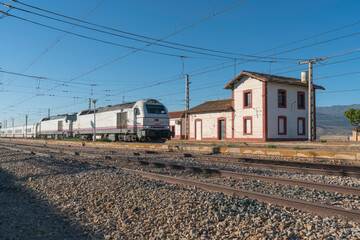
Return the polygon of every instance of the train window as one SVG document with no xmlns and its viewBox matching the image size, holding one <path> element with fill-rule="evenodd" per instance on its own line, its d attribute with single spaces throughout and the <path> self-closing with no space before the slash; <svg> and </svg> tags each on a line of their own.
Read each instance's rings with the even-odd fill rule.
<svg viewBox="0 0 360 240">
<path fill-rule="evenodd" d="M 164 106 L 158 105 L 146 105 L 146 107 L 148 114 L 166 114 L 166 110 L 165 110 Z"/>
<path fill-rule="evenodd" d="M 135 108 L 134 110 L 136 115 L 140 115 L 140 111 L 139 108 Z"/>
</svg>

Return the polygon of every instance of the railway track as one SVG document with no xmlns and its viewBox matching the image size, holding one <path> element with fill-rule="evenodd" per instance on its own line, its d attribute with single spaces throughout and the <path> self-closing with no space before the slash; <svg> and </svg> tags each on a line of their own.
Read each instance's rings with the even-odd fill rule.
<svg viewBox="0 0 360 240">
<path fill-rule="evenodd" d="M 72 159 L 71 160 L 63 155 L 62 161 L 76 163 L 92 167 L 104 167 L 114 169 L 120 169 L 127 172 L 140 175 L 140 176 L 156 180 L 160 180 L 171 183 L 197 187 L 207 191 L 219 192 L 228 195 L 232 195 L 251 198 L 271 204 L 298 209 L 307 212 L 313 213 L 324 216 L 340 216 L 358 221 L 360 221 L 360 211 L 356 210 L 347 210 L 342 208 L 316 203 L 282 197 L 251 191 L 243 190 L 225 186 L 186 179 L 182 178 L 136 170 L 123 167 L 85 160 L 74 159 L 74 157 L 86 157 L 106 159 L 110 160 L 115 156 L 87 153 L 81 153 L 68 151 L 58 150 L 58 153 L 69 155 Z M 192 171 L 229 177 L 254 179 L 269 182 L 276 182 L 281 184 L 302 186 L 323 191 L 332 191 L 341 192 L 345 194 L 350 194 L 359 195 L 359 188 L 341 186 L 301 181 L 295 180 L 291 181 L 284 179 L 248 174 L 196 167 L 192 167 L 139 160 L 133 160 L 115 157 L 116 159 L 124 162 L 137 164 L 145 166 L 164 167 L 179 170 L 187 169 Z M 38 151 L 30 150 L 17 147 L 3 146 L 11 151 L 20 151 L 29 154 L 52 158 L 57 157 L 50 153 L 46 153 Z M 51 148 L 51 153 L 57 151 Z"/>
<path fill-rule="evenodd" d="M 165 156 L 190 157 L 195 159 L 200 162 L 210 164 L 219 164 L 232 165 L 240 167 L 247 167 L 261 169 L 267 169 L 285 171 L 294 172 L 298 172 L 314 174 L 332 175 L 334 176 L 353 177 L 360 178 L 360 166 L 344 165 L 339 165 L 319 163 L 303 162 L 287 161 L 273 160 L 257 159 L 233 157 L 229 156 L 209 155 L 205 155 L 184 153 L 168 152 L 164 153 L 153 151 L 132 151 L 133 154 L 140 154 L 145 155 L 152 154 L 156 154 L 160 156 Z M 110 151 L 101 153 L 106 156 L 111 156 L 116 154 L 119 150 L 108 150 Z M 69 151 L 64 149 L 61 151 L 76 154 L 80 154 L 82 150 L 80 149 Z M 25 147 L 30 145 L 28 144 L 22 144 L 16 143 L 16 145 L 24 146 Z M 46 145 L 41 147 L 51 148 L 51 147 Z M 126 151 L 127 155 L 130 151 Z M 35 147 L 39 147 L 41 146 L 32 146 Z M 55 149 L 56 152 L 58 149 Z"/>
<path fill-rule="evenodd" d="M 320 183 L 275 177 L 266 176 L 255 174 L 250 174 L 231 171 L 228 171 L 210 168 L 199 167 L 174 164 L 159 162 L 140 160 L 129 159 L 116 156 L 105 155 L 90 153 L 83 153 L 60 150 L 52 149 L 48 151 L 55 153 L 64 154 L 89 158 L 105 159 L 103 160 L 115 159 L 122 162 L 135 164 L 145 166 L 152 166 L 158 168 L 168 168 L 178 170 L 189 170 L 193 172 L 204 173 L 211 175 L 215 175 L 225 177 L 231 177 L 236 179 L 240 179 L 259 180 L 268 183 L 276 183 L 284 185 L 295 186 L 321 191 L 338 192 L 343 194 L 354 195 L 359 195 L 360 188 L 329 184 Z M 52 157 L 52 154 L 38 152 L 36 153 L 40 156 Z M 7 147 L 10 150 L 18 150 L 17 148 Z M 28 153 L 34 153 L 33 151 L 29 150 L 24 150 Z"/>
</svg>

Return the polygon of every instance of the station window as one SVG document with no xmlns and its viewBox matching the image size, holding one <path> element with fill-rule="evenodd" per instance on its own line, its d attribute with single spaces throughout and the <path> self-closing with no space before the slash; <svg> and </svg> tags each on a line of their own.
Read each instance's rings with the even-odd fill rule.
<svg viewBox="0 0 360 240">
<path fill-rule="evenodd" d="M 279 116 L 278 119 L 278 135 L 286 135 L 287 133 L 287 120 L 286 116 Z"/>
<path fill-rule="evenodd" d="M 281 108 L 286 108 L 286 90 L 280 89 L 278 91 L 278 107 Z"/>
<path fill-rule="evenodd" d="M 305 92 L 299 91 L 297 93 L 297 108 L 300 109 L 305 109 Z"/>
<path fill-rule="evenodd" d="M 243 92 L 243 107 L 246 108 L 252 108 L 252 90 L 247 90 Z"/>
<path fill-rule="evenodd" d="M 252 117 L 244 117 L 243 122 L 243 134 L 246 135 L 252 135 Z"/>
<path fill-rule="evenodd" d="M 298 118 L 297 119 L 297 131 L 298 135 L 305 135 L 305 119 L 304 117 L 300 117 Z"/>
</svg>

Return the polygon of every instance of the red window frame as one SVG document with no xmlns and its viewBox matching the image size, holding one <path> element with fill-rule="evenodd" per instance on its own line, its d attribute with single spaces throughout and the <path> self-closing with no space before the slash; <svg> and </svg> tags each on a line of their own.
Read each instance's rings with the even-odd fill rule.
<svg viewBox="0 0 360 240">
<path fill-rule="evenodd" d="M 248 108 L 252 108 L 252 101 L 253 103 L 252 96 L 252 90 L 247 90 L 243 91 L 243 107 L 244 109 Z M 245 106 L 245 101 L 246 97 L 245 97 L 247 93 L 250 93 L 250 104 L 249 106 Z"/>
<path fill-rule="evenodd" d="M 277 102 L 278 100 L 278 108 L 286 108 L 287 106 L 287 95 L 286 90 L 282 89 L 278 89 Z M 284 106 L 281 106 L 280 104 L 279 97 L 280 93 L 284 93 Z"/>
<path fill-rule="evenodd" d="M 252 116 L 246 116 L 248 117 L 243 117 L 243 135 L 252 135 L 253 133 L 253 125 Z M 246 133 L 246 120 L 250 120 L 250 133 Z"/>
<path fill-rule="evenodd" d="M 304 110 L 305 108 L 305 92 L 301 91 L 298 91 L 297 94 L 297 109 L 300 109 Z M 303 107 L 300 107 L 299 102 L 299 95 L 303 95 Z"/>
<path fill-rule="evenodd" d="M 287 135 L 287 117 L 285 116 L 279 116 L 278 119 L 278 135 Z M 282 134 L 280 131 L 280 119 L 283 119 L 284 121 L 284 131 Z"/>
<path fill-rule="evenodd" d="M 305 120 L 307 120 L 303 117 L 298 117 L 297 120 L 297 134 L 300 135 L 305 135 Z M 301 133 L 299 132 L 300 128 L 299 129 L 300 124 L 300 120 L 304 121 L 303 122 L 302 125 L 303 129 L 303 133 Z"/>
</svg>

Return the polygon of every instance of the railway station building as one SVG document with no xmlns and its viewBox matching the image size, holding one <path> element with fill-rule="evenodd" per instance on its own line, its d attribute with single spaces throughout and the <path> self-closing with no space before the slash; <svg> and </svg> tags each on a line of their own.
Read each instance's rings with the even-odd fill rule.
<svg viewBox="0 0 360 240">
<path fill-rule="evenodd" d="M 215 140 L 238 141 L 296 141 L 307 140 L 308 130 L 308 84 L 306 79 L 299 79 L 254 72 L 247 71 L 243 71 L 230 81 L 224 88 L 230 90 L 232 94 L 232 98 L 208 101 L 192 108 L 187 112 L 188 116 L 188 133 L 187 135 L 189 140 Z M 171 116 L 176 116 L 179 123 L 185 123 L 185 114 L 179 115 L 170 113 L 171 122 L 177 121 Z M 314 85 L 314 97 L 317 89 L 325 90 L 322 86 Z M 184 139 L 185 136 L 176 134 L 177 138 Z M 185 124 L 182 124 L 181 132 L 185 129 Z"/>
<path fill-rule="evenodd" d="M 185 120 L 185 111 L 175 111 L 173 112 L 169 112 L 170 122 L 170 130 L 175 133 L 174 134 L 173 139 L 185 139 L 186 134 L 185 129 L 186 131 Z"/>
</svg>

